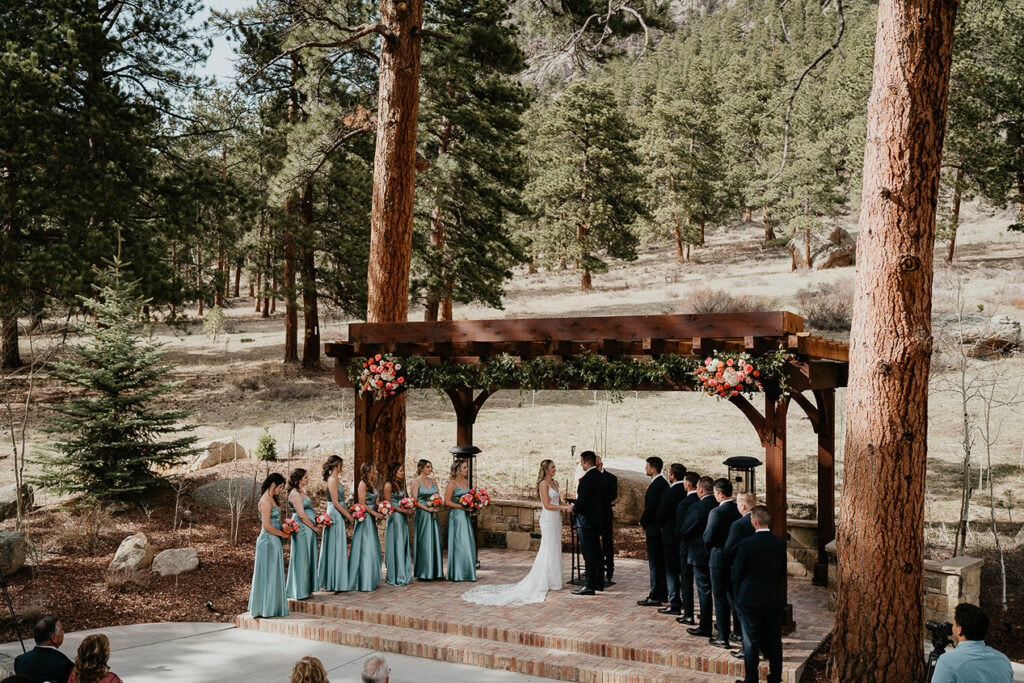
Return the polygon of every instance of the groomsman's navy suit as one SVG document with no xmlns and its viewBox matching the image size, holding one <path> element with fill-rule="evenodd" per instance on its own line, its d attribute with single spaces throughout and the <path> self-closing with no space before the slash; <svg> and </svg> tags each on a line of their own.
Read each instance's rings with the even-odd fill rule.
<svg viewBox="0 0 1024 683">
<path fill-rule="evenodd" d="M 680 587 L 681 581 L 679 561 L 679 544 L 675 520 L 675 512 L 679 503 L 687 496 L 683 481 L 670 484 L 669 488 L 662 493 L 656 517 L 656 522 L 659 526 L 663 551 L 668 602 L 669 609 L 677 612 L 681 610 Z"/>
<path fill-rule="evenodd" d="M 688 507 L 683 523 L 679 530 L 680 536 L 687 543 L 687 561 L 693 572 L 700 612 L 698 627 L 701 634 L 711 635 L 712 621 L 712 603 L 707 552 L 703 540 L 703 536 L 710 512 L 719 504 L 713 494 L 709 493 Z"/>
<path fill-rule="evenodd" d="M 739 519 L 732 523 L 729 529 L 729 533 L 725 543 L 725 550 L 726 560 L 730 569 L 734 562 L 738 546 L 741 541 L 754 535 L 755 531 L 750 520 L 750 513 L 748 512 Z M 742 637 L 742 625 L 736 600 L 736 592 L 738 587 L 730 582 L 729 600 L 732 611 L 734 634 Z"/>
<path fill-rule="evenodd" d="M 692 620 L 694 615 L 694 572 L 687 559 L 688 555 L 688 543 L 679 531 L 683 524 L 689 507 L 698 502 L 699 498 L 697 491 L 693 489 L 677 505 L 675 515 L 675 521 L 677 533 L 681 583 L 680 589 L 681 607 L 684 619 Z"/>
<path fill-rule="evenodd" d="M 764 650 L 769 663 L 768 683 L 780 683 L 782 671 L 782 647 L 781 638 L 783 599 L 781 588 L 786 572 L 786 542 L 766 529 L 758 531 L 752 536 L 739 542 L 731 573 L 731 579 L 736 588 L 736 597 L 743 626 L 743 649 L 745 664 L 745 674 L 744 683 L 757 683 L 759 651 Z"/>
<path fill-rule="evenodd" d="M 703 537 L 709 556 L 709 570 L 716 617 L 717 637 L 727 641 L 731 633 L 731 611 L 729 597 L 731 580 L 730 575 L 730 564 L 725 553 L 725 545 L 731 525 L 741 517 L 735 500 L 730 499 L 722 502 L 710 511 Z"/>
<path fill-rule="evenodd" d="M 597 467 L 592 467 L 580 479 L 577 488 L 577 498 L 574 505 L 576 524 L 582 552 L 585 564 L 586 588 L 597 590 L 604 590 L 603 560 L 601 550 L 600 537 L 603 524 L 604 490 L 603 478 Z"/>
<path fill-rule="evenodd" d="M 601 545 L 604 562 L 604 570 L 607 580 L 611 582 L 614 572 L 614 552 L 613 505 L 617 497 L 617 477 L 606 469 L 601 472 L 604 485 L 604 502 L 603 511 L 604 517 L 601 536 Z"/>
<path fill-rule="evenodd" d="M 648 600 L 660 602 L 667 600 L 663 551 L 661 539 L 660 528 L 656 521 L 657 513 L 662 493 L 670 486 L 666 478 L 660 474 L 651 481 L 645 492 L 645 504 L 640 523 L 645 532 L 650 578 L 650 591 L 647 597 Z"/>
</svg>

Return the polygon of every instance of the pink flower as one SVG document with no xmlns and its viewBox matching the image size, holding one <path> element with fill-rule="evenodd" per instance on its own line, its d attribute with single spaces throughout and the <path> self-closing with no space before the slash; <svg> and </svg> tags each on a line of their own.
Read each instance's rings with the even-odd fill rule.
<svg viewBox="0 0 1024 683">
<path fill-rule="evenodd" d="M 743 369 L 747 373 L 749 373 L 753 371 L 753 366 L 749 364 L 746 364 Z"/>
</svg>

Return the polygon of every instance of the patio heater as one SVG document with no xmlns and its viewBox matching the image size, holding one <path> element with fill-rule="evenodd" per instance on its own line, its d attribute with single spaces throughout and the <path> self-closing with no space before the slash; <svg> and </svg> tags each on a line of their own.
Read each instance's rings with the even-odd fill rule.
<svg viewBox="0 0 1024 683">
<path fill-rule="evenodd" d="M 747 492 L 747 491 L 756 493 L 756 487 L 755 468 L 763 464 L 761 460 L 751 456 L 733 456 L 722 462 L 728 467 L 728 478 L 734 485 L 734 493 Z"/>
<path fill-rule="evenodd" d="M 453 460 L 463 458 L 468 460 L 469 466 L 469 474 L 468 476 L 470 488 L 474 488 L 474 481 L 473 474 L 475 457 L 482 452 L 480 448 L 473 445 L 458 445 L 450 448 L 449 452 L 453 455 Z M 475 516 L 471 516 L 470 520 L 473 530 L 474 540 L 476 535 L 476 521 Z M 475 564 L 478 570 L 481 564 L 477 558 Z M 474 547 L 475 553 L 478 559 L 478 554 L 475 542 Z"/>
</svg>

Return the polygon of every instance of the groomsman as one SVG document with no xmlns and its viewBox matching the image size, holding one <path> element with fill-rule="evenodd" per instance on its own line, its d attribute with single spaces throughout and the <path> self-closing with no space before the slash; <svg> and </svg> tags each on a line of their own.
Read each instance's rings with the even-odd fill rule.
<svg viewBox="0 0 1024 683">
<path fill-rule="evenodd" d="M 688 494 L 678 503 L 675 514 L 675 521 L 678 541 L 681 583 L 680 587 L 682 616 L 677 617 L 676 621 L 681 624 L 692 626 L 696 624 L 694 617 L 694 577 L 693 570 L 687 559 L 688 553 L 688 544 L 680 531 L 685 519 L 689 507 L 699 501 L 697 486 L 700 477 L 697 473 L 692 471 L 686 473 L 683 479 L 683 485 Z"/>
<path fill-rule="evenodd" d="M 720 478 L 714 482 L 714 495 L 719 505 L 710 511 L 703 538 L 709 554 L 709 565 L 715 612 L 717 633 L 708 642 L 712 645 L 726 649 L 730 648 L 731 623 L 732 617 L 729 600 L 730 584 L 730 567 L 725 550 L 725 544 L 732 523 L 740 519 L 741 515 L 732 497 L 733 487 L 731 481 L 725 478 Z"/>
<path fill-rule="evenodd" d="M 645 504 L 640 523 L 645 532 L 650 578 L 650 591 L 647 597 L 637 602 L 639 606 L 660 606 L 667 598 L 663 551 L 660 535 L 660 528 L 656 522 L 657 513 L 662 493 L 670 487 L 667 479 L 662 475 L 663 461 L 660 457 L 652 456 L 646 459 L 645 472 L 652 479 L 645 493 Z"/>
<path fill-rule="evenodd" d="M 686 496 L 683 479 L 686 473 L 686 467 L 679 463 L 673 463 L 669 467 L 668 479 L 670 486 L 663 492 L 656 517 L 656 522 L 659 527 L 662 542 L 668 602 L 667 606 L 658 610 L 662 614 L 681 615 L 680 589 L 681 579 L 679 561 L 679 548 L 675 518 L 675 512 L 678 505 Z"/>
<path fill-rule="evenodd" d="M 605 470 L 601 456 L 597 456 L 597 467 L 603 477 L 604 487 L 604 519 L 601 536 L 601 543 L 604 560 L 604 568 L 606 576 L 606 583 L 611 585 L 614 572 L 614 548 L 613 525 L 613 505 L 617 497 L 617 477 L 610 472 Z"/>
<path fill-rule="evenodd" d="M 743 649 L 745 665 L 745 677 L 742 683 L 758 683 L 759 651 L 764 651 L 769 663 L 768 683 L 780 683 L 782 671 L 782 645 L 781 638 L 783 599 L 781 589 L 786 570 L 786 542 L 770 532 L 771 514 L 764 505 L 753 506 L 750 517 L 755 534 L 739 542 L 731 573 L 731 579 L 736 588 L 736 596 L 743 627 Z"/>
<path fill-rule="evenodd" d="M 739 542 L 753 535 L 754 531 L 750 518 L 750 511 L 757 504 L 756 495 L 749 490 L 736 495 L 737 507 L 741 517 L 730 526 L 728 536 L 725 543 L 726 562 L 731 569 Z M 730 584 L 730 590 L 728 596 L 733 617 L 733 632 L 730 636 L 730 642 L 742 644 L 742 623 L 740 619 L 736 599 L 737 586 Z M 739 658 L 743 657 L 742 651 L 734 652 L 733 656 Z"/>
<path fill-rule="evenodd" d="M 713 611 L 707 552 L 703 540 L 703 536 L 710 512 L 718 505 L 713 493 L 714 481 L 709 477 L 701 477 L 698 481 L 697 488 L 699 500 L 688 507 L 685 518 L 679 532 L 687 545 L 687 561 L 693 574 L 700 611 L 698 625 L 687 629 L 687 633 L 695 636 L 708 637 L 712 635 Z"/>
</svg>

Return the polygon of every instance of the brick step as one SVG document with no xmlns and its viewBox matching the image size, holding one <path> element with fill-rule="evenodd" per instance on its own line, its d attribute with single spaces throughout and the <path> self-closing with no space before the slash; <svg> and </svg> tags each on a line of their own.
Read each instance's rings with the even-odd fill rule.
<svg viewBox="0 0 1024 683">
<path fill-rule="evenodd" d="M 715 671 L 683 668 L 583 654 L 548 647 L 498 642 L 490 639 L 333 617 L 320 617 L 296 614 L 280 618 L 256 619 L 244 614 L 236 618 L 236 625 L 241 628 L 355 647 L 395 653 L 555 679 L 585 683 L 732 683 L 737 676 L 724 660 L 716 660 L 709 665 L 720 669 Z"/>
<path fill-rule="evenodd" d="M 678 630 L 688 646 L 679 648 L 678 643 L 668 647 L 650 644 L 639 647 L 631 647 L 594 637 L 587 638 L 548 634 L 512 627 L 483 626 L 458 620 L 434 619 L 407 614 L 347 605 L 342 603 L 289 599 L 289 608 L 292 613 L 409 629 L 414 631 L 455 635 L 516 645 L 546 648 L 573 654 L 653 664 L 660 666 L 701 671 L 719 670 L 736 678 L 743 678 L 744 668 L 742 661 L 733 658 L 723 650 L 709 646 L 706 638 L 693 638 L 685 633 L 681 625 Z M 762 678 L 767 678 L 767 665 L 762 663 Z"/>
</svg>

